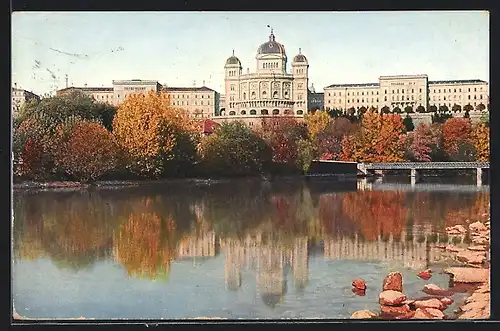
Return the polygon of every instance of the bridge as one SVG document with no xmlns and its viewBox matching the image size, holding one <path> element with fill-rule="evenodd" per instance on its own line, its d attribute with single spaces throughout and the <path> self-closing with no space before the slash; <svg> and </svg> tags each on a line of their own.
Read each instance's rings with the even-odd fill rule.
<svg viewBox="0 0 500 331">
<path fill-rule="evenodd" d="M 393 163 L 357 163 L 357 169 L 365 175 L 373 174 L 373 173 L 381 175 L 383 174 L 383 170 L 410 170 L 411 180 L 413 185 L 418 179 L 418 174 L 417 170 L 443 170 L 450 169 L 454 170 L 461 169 L 476 169 L 477 186 L 481 186 L 482 184 L 483 169 L 489 169 L 489 162 L 397 162 Z"/>
</svg>

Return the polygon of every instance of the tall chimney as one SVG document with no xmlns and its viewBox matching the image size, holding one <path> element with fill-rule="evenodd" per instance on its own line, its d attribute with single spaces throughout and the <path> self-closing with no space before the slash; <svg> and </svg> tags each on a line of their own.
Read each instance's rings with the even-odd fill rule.
<svg viewBox="0 0 500 331">
<path fill-rule="evenodd" d="M 247 68 L 247 74 L 249 74 L 249 68 Z"/>
<path fill-rule="evenodd" d="M 87 87 L 87 83 L 85 83 L 84 85 L 85 89 Z"/>
<path fill-rule="evenodd" d="M 66 74 L 65 77 L 66 88 L 68 88 L 68 74 Z"/>
</svg>

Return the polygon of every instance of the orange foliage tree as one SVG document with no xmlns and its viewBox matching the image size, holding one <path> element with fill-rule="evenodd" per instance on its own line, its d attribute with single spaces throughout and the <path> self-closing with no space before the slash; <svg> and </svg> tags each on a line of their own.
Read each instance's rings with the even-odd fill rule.
<svg viewBox="0 0 500 331">
<path fill-rule="evenodd" d="M 170 244 L 164 242 L 162 227 L 162 220 L 154 213 L 148 213 L 134 213 L 130 215 L 128 221 L 120 227 L 115 239 L 115 249 L 118 261 L 125 267 L 130 276 L 144 276 L 153 279 L 159 276 L 167 277 L 170 269 L 170 263 L 174 254 Z"/>
<path fill-rule="evenodd" d="M 404 151 L 405 141 L 404 126 L 401 116 L 397 114 L 380 114 L 374 111 L 367 111 L 363 117 L 360 130 L 342 140 L 342 148 L 341 159 L 347 161 L 380 162 L 398 162 L 403 161 L 405 150 Z"/>
<path fill-rule="evenodd" d="M 459 160 L 464 158 L 460 154 L 462 147 L 472 144 L 471 137 L 472 128 L 470 119 L 462 118 L 457 117 L 446 120 L 442 126 L 443 144 L 444 150 L 450 160 Z"/>
<path fill-rule="evenodd" d="M 156 177 L 172 171 L 169 166 L 177 170 L 181 167 L 192 164 L 195 160 L 197 143 L 199 136 L 192 121 L 184 110 L 171 106 L 170 96 L 165 93 L 158 93 L 151 91 L 147 94 L 134 94 L 129 96 L 119 107 L 113 121 L 113 131 L 120 145 L 124 147 L 128 153 L 129 161 L 126 168 L 140 175 Z"/>
<path fill-rule="evenodd" d="M 299 140 L 307 138 L 307 130 L 302 124 L 297 122 L 294 118 L 281 116 L 279 117 L 264 118 L 260 127 L 257 132 L 267 143 L 271 148 L 273 152 L 273 161 L 279 163 L 294 164 L 297 158 L 297 144 Z"/>
<path fill-rule="evenodd" d="M 324 130 L 329 124 L 332 120 L 328 112 L 324 111 L 317 111 L 313 113 L 309 113 L 304 116 L 304 120 L 305 122 L 311 138 L 314 140 L 318 133 Z"/>
<path fill-rule="evenodd" d="M 476 154 L 476 160 L 480 162 L 488 162 L 490 157 L 490 150 L 489 146 L 490 142 L 490 138 L 489 127 L 484 123 L 479 123 L 474 126 L 472 133 L 472 138 L 473 144 L 475 148 Z"/>
<path fill-rule="evenodd" d="M 62 145 L 57 155 L 56 164 L 62 168 L 67 173 L 84 182 L 94 180 L 116 168 L 119 158 L 119 148 L 114 136 L 100 123 L 89 121 L 80 121 L 73 125 L 69 132 L 68 138 Z"/>
</svg>

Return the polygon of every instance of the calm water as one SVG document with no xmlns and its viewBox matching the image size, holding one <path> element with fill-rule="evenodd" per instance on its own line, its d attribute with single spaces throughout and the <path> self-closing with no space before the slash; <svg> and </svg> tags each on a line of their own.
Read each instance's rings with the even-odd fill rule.
<svg viewBox="0 0 500 331">
<path fill-rule="evenodd" d="M 373 184 L 319 180 L 300 182 L 261 183 L 244 180 L 209 184 L 178 184 L 143 187 L 61 192 L 14 191 L 14 229 L 13 298 L 15 309 L 20 315 L 32 318 L 60 318 L 83 317 L 101 319 L 125 318 L 144 319 L 206 317 L 241 318 L 349 318 L 353 312 L 362 309 L 379 310 L 377 301 L 383 279 L 389 271 L 400 271 L 404 278 L 404 291 L 411 299 L 425 296 L 421 289 L 428 282 L 447 288 L 449 277 L 436 272 L 429 282 L 419 279 L 415 274 L 428 267 L 438 271 L 453 262 L 434 244 L 451 240 L 443 234 L 445 227 L 480 218 L 488 211 L 489 187 L 476 188 L 474 179 L 465 179 L 460 183 L 425 183 L 412 187 L 406 179 Z M 357 296 L 351 292 L 351 281 L 359 276 L 369 284 L 365 296 Z M 465 295 L 457 294 L 454 298 L 459 302 Z"/>
</svg>

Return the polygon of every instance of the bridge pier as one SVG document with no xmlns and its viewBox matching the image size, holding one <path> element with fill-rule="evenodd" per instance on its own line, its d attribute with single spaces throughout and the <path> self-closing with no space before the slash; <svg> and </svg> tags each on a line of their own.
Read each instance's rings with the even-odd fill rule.
<svg viewBox="0 0 500 331">
<path fill-rule="evenodd" d="M 419 180 L 419 175 L 416 169 L 412 167 L 410 175 L 411 177 L 411 185 L 414 186 Z"/>
<path fill-rule="evenodd" d="M 477 168 L 476 171 L 476 178 L 477 186 L 481 186 L 482 184 L 482 177 L 483 173 L 482 168 Z"/>
</svg>

